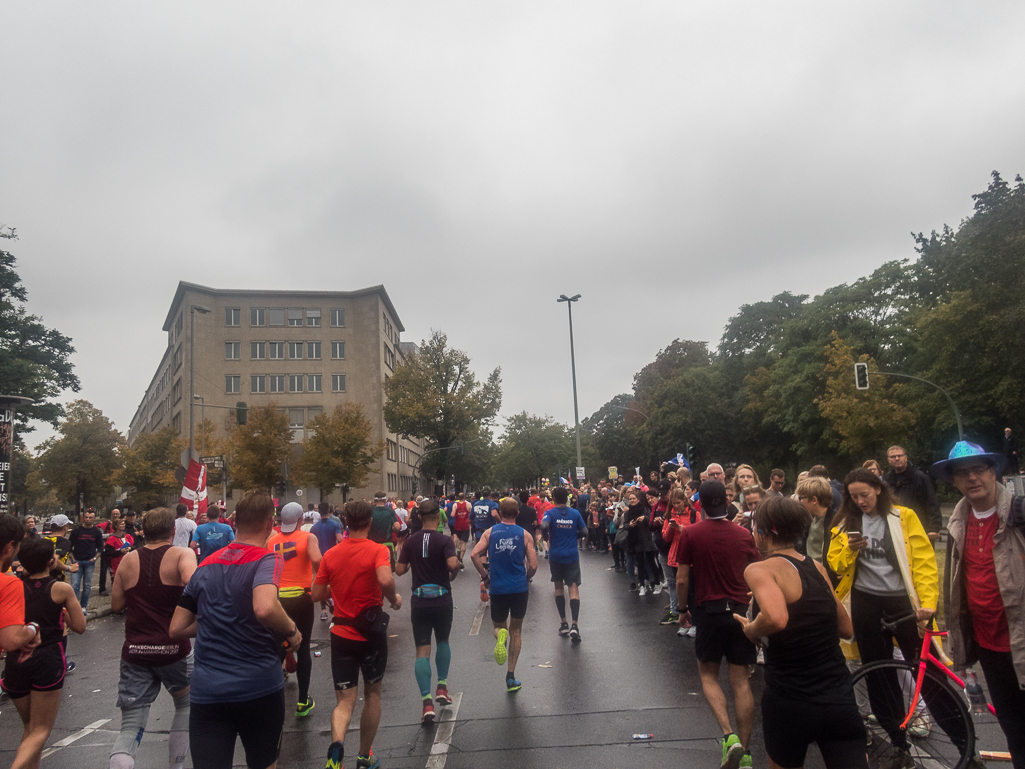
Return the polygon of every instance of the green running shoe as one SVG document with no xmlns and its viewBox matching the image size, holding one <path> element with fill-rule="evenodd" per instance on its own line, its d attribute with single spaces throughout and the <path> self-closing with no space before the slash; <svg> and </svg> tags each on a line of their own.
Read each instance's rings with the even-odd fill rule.
<svg viewBox="0 0 1025 769">
<path fill-rule="evenodd" d="M 508 659 L 507 650 L 507 645 L 509 634 L 507 629 L 501 628 L 498 632 L 496 644 L 494 650 L 494 659 L 498 665 L 504 665 Z"/>
<path fill-rule="evenodd" d="M 745 752 L 741 758 L 739 765 L 740 769 L 749 769 L 753 766 L 752 759 L 750 752 Z"/>
<path fill-rule="evenodd" d="M 730 734 L 723 739 L 722 744 L 722 759 L 720 769 L 739 769 L 741 760 L 745 751 L 738 738 L 735 734 Z"/>
<path fill-rule="evenodd" d="M 380 761 L 376 757 L 371 749 L 370 754 L 366 756 L 360 755 L 357 756 L 357 761 L 356 765 L 357 769 L 379 769 L 380 765 Z"/>
<path fill-rule="evenodd" d="M 296 709 L 295 713 L 296 717 L 303 717 L 308 716 L 315 706 L 315 702 L 312 697 L 308 697 L 306 701 L 297 703 Z"/>
</svg>

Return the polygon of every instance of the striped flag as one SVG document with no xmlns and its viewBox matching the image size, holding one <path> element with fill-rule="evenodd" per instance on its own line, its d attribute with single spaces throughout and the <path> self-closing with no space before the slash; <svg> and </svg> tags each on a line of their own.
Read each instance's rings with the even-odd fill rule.
<svg viewBox="0 0 1025 769">
<path fill-rule="evenodd" d="M 206 485 L 207 471 L 206 466 L 194 460 L 190 460 L 190 464 L 184 481 L 179 501 L 198 514 L 206 513 L 208 505 L 207 484 Z"/>
</svg>

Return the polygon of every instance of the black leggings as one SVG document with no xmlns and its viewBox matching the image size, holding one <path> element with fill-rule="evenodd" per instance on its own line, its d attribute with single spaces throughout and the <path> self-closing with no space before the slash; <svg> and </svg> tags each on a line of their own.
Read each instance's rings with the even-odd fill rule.
<svg viewBox="0 0 1025 769">
<path fill-rule="evenodd" d="M 896 596 L 881 596 L 851 590 L 851 615 L 862 664 L 893 659 L 893 641 L 895 637 L 906 662 L 915 663 L 919 660 L 922 642 L 915 624 L 909 621 L 898 625 L 895 636 L 883 630 L 881 620 L 891 621 L 914 612 L 907 594 Z M 898 728 L 907 713 L 893 711 L 893 704 L 904 702 L 897 674 L 888 676 L 874 675 L 867 678 L 870 705 L 882 728 L 886 731 L 894 745 L 907 749 L 907 736 Z M 951 703 L 941 683 L 926 677 L 923 682 L 922 695 L 933 718 L 957 746 L 963 746 L 967 738 L 959 712 Z"/>
<path fill-rule="evenodd" d="M 998 720 L 1006 738 L 1014 769 L 1025 769 L 1025 690 L 1020 688 L 1010 652 L 996 652 L 978 646 L 977 652 Z"/>
<path fill-rule="evenodd" d="M 302 636 L 302 640 L 298 650 L 292 650 L 297 663 L 298 699 L 300 703 L 307 701 L 311 677 L 312 665 L 310 646 L 314 616 L 314 604 L 309 594 L 305 594 L 295 597 L 280 597 L 280 602 L 286 613 L 295 623 Z M 280 655 L 283 661 L 285 652 L 283 646 Z"/>
<path fill-rule="evenodd" d="M 285 711 L 283 688 L 268 695 L 247 701 L 212 704 L 191 703 L 189 715 L 190 752 L 195 769 L 222 769 L 232 766 L 236 740 L 241 739 L 246 758 L 246 765 L 252 769 L 265 769 L 276 762 L 279 756 Z"/>
</svg>

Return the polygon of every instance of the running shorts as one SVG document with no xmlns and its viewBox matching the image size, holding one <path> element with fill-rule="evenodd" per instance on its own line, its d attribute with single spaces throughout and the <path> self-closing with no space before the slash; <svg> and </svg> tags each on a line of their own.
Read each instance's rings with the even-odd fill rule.
<svg viewBox="0 0 1025 769">
<path fill-rule="evenodd" d="M 163 666 L 145 666 L 121 660 L 116 707 L 120 709 L 152 704 L 156 700 L 162 684 L 172 695 L 190 686 L 194 657 L 191 651 L 186 658 Z"/>
<path fill-rule="evenodd" d="M 334 685 L 336 690 L 344 690 L 357 687 L 361 672 L 365 686 L 382 681 L 386 670 L 388 653 L 387 633 L 378 634 L 367 641 L 358 641 L 347 639 L 332 633 L 331 638 L 331 662 Z"/>
<path fill-rule="evenodd" d="M 190 751 L 195 769 L 221 769 L 232 766 L 236 739 L 240 737 L 246 758 L 246 765 L 252 769 L 266 769 L 278 760 L 282 736 L 285 711 L 284 692 L 283 688 L 262 697 L 246 701 L 209 704 L 191 703 L 189 718 Z"/>
<path fill-rule="evenodd" d="M 448 642 L 453 619 L 453 605 L 443 606 L 411 607 L 411 616 L 414 642 L 416 646 L 431 646 L 432 634 L 439 643 Z"/>
<path fill-rule="evenodd" d="M 867 766 L 865 756 L 865 726 L 854 700 L 847 704 L 826 704 L 792 699 L 778 695 L 767 686 L 762 697 L 763 735 L 767 754 L 775 764 L 786 769 L 795 769 L 804 765 L 808 745 L 813 742 L 817 744 L 825 762 L 832 769 L 863 769 Z"/>
<path fill-rule="evenodd" d="M 701 662 L 710 662 L 719 663 L 725 655 L 728 664 L 742 666 L 755 664 L 757 653 L 755 645 L 744 635 L 741 624 L 734 619 L 732 611 L 709 614 L 699 606 L 692 609 L 692 619 L 696 628 L 695 649 L 697 659 Z"/>
<path fill-rule="evenodd" d="M 513 619 L 524 619 L 528 603 L 529 591 L 519 593 L 490 595 L 492 621 L 502 623 L 511 615 Z"/>
<path fill-rule="evenodd" d="M 27 696 L 32 691 L 53 691 L 62 689 L 67 666 L 63 647 L 60 642 L 38 647 L 25 663 L 17 662 L 18 652 L 8 652 L 6 659 L 6 666 L 0 685 L 13 700 Z"/>
<path fill-rule="evenodd" d="M 470 533 L 469 530 L 458 531 L 458 530 L 454 533 L 460 541 L 464 542 L 468 542 Z"/>
<path fill-rule="evenodd" d="M 579 560 L 569 564 L 558 563 L 550 560 L 549 563 L 552 582 L 560 581 L 566 584 L 581 585 L 581 572 Z"/>
</svg>

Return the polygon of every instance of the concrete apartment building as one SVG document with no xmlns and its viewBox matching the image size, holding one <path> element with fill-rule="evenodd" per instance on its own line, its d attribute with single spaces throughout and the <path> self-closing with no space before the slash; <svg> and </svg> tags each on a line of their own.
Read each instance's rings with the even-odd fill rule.
<svg viewBox="0 0 1025 769">
<path fill-rule="evenodd" d="M 360 403 L 373 428 L 373 438 L 386 440 L 387 449 L 365 488 L 348 490 L 348 498 L 370 498 L 378 489 L 407 499 L 412 492 L 414 465 L 423 451 L 420 441 L 389 433 L 383 418 L 384 383 L 404 354 L 416 346 L 399 341 L 403 326 L 383 285 L 354 291 L 295 291 L 216 289 L 180 281 L 163 325 L 168 344 L 129 428 L 128 443 L 133 444 L 138 435 L 171 425 L 187 438 L 189 433 L 190 376 L 195 375 L 195 422 L 204 416 L 218 426 L 217 437 L 225 437 L 227 424 L 234 424 L 236 402 L 262 407 L 272 403 L 288 415 L 294 443 L 301 442 L 311 418 L 346 403 Z M 300 496 L 290 483 L 285 501 L 320 502 L 318 490 L 305 488 Z M 328 501 L 341 504 L 341 491 L 328 496 Z M 218 489 L 210 488 L 210 499 L 219 499 Z M 425 488 L 421 478 L 416 488 Z"/>
</svg>

